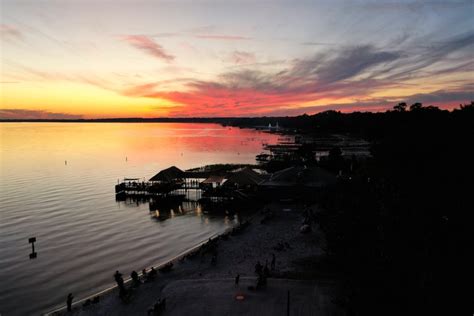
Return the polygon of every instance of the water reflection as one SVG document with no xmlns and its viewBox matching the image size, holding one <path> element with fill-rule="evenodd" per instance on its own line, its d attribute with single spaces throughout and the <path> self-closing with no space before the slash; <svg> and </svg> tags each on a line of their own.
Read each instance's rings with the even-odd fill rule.
<svg viewBox="0 0 474 316">
<path fill-rule="evenodd" d="M 148 206 L 149 211 L 148 215 L 152 220 L 163 221 L 177 217 L 188 215 L 200 217 L 207 223 L 207 218 L 222 219 L 226 226 L 233 224 L 239 213 L 239 209 L 249 213 L 252 213 L 252 207 L 257 210 L 257 204 L 250 207 L 247 205 L 243 205 L 241 201 L 211 201 L 202 198 L 193 200 L 187 199 L 185 195 L 174 195 L 163 198 L 144 198 L 128 197 L 117 200 L 117 203 L 131 209 L 133 208 L 142 209 L 138 207 L 143 204 Z M 194 197 L 199 196 L 201 193 L 194 192 Z"/>
<path fill-rule="evenodd" d="M 148 199 L 115 199 L 114 186 L 118 180 L 129 176 L 146 180 L 158 171 L 173 165 L 186 169 L 214 163 L 255 163 L 255 155 L 261 152 L 261 142 L 276 142 L 276 136 L 245 129 L 227 128 L 214 124 L 56 123 L 0 123 L 0 279 L 7 280 L 0 288 L 0 313 L 7 315 L 23 315 L 38 314 L 57 304 L 64 304 L 65 297 L 70 291 L 79 299 L 111 284 L 111 273 L 117 269 L 130 272 L 162 262 L 216 233 L 223 231 L 236 220 L 236 216 L 225 219 L 225 213 L 210 213 L 204 206 L 183 200 L 179 206 L 172 205 L 163 213 L 167 220 L 157 221 L 151 217 Z M 27 239 L 36 235 L 38 256 L 33 262 L 27 257 L 31 249 Z M 198 200 L 197 192 L 189 191 L 188 199 Z"/>
</svg>

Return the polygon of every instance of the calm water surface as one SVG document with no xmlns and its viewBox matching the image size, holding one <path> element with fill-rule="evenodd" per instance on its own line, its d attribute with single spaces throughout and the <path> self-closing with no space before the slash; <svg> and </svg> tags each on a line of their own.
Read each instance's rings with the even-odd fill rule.
<svg viewBox="0 0 474 316">
<path fill-rule="evenodd" d="M 213 124 L 185 124 L 163 123 L 152 124 L 118 123 L 0 123 L 0 281 L 0 315 L 36 315 L 64 302 L 67 293 L 72 292 L 77 299 L 113 284 L 112 274 L 117 269 L 127 274 L 166 260 L 234 224 L 236 218 L 212 217 L 191 208 L 182 215 L 163 221 L 157 221 L 150 216 L 149 206 L 115 202 L 114 186 L 119 178 L 130 177 L 149 178 L 162 169 L 175 165 L 183 169 L 214 163 L 255 163 L 255 155 L 261 152 L 263 143 L 276 143 L 276 136 L 255 131 L 224 127 Z M 29 260 L 30 247 L 28 237 L 37 237 L 36 249 L 39 257 Z"/>
</svg>

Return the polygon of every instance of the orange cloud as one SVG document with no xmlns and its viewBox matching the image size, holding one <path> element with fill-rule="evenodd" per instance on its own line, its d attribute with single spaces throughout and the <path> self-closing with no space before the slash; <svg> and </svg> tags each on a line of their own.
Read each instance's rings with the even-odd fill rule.
<svg viewBox="0 0 474 316">
<path fill-rule="evenodd" d="M 247 64 L 255 59 L 254 54 L 236 50 L 230 55 L 238 66 L 229 68 L 214 78 L 206 80 L 187 76 L 180 78 L 176 77 L 179 67 L 174 64 L 165 66 L 162 70 L 174 75 L 174 79 L 160 81 L 158 76 L 146 82 L 144 77 L 139 80 L 69 73 L 46 72 L 26 67 L 19 67 L 28 77 L 45 81 L 69 81 L 101 88 L 95 90 L 87 89 L 88 96 L 65 89 L 50 90 L 47 100 L 63 106 L 64 102 L 55 101 L 58 95 L 81 95 L 73 100 L 91 104 L 80 113 L 97 116 L 125 115 L 144 116 L 245 116 L 311 114 L 322 110 L 333 109 L 344 111 L 363 110 L 378 111 L 386 109 L 401 101 L 409 103 L 419 102 L 450 108 L 474 99 L 474 87 L 468 71 L 473 66 L 471 55 L 467 53 L 474 42 L 474 33 L 470 32 L 456 37 L 414 54 L 388 46 L 384 48 L 368 45 L 347 46 L 327 50 L 303 59 L 294 59 L 290 62 L 282 63 L 279 71 L 275 71 L 276 63 L 270 68 L 256 67 L 255 63 Z M 143 35 L 132 35 L 121 38 L 134 47 L 160 59 L 171 61 L 174 57 L 166 53 L 160 45 Z M 19 90 L 8 101 L 8 108 L 24 107 L 16 104 L 32 95 Z M 443 63 L 452 52 L 458 52 L 458 57 Z M 40 108 L 56 112 L 63 112 L 55 108 Z M 96 106 L 98 100 L 102 101 L 103 109 Z M 30 104 L 39 104 L 37 99 Z M 190 73 L 189 69 L 183 73 Z"/>
<path fill-rule="evenodd" d="M 400 101 L 429 103 L 445 106 L 450 102 L 469 102 L 473 97 L 474 88 L 459 81 L 457 85 L 452 85 L 443 90 L 421 89 L 426 75 L 422 68 L 445 73 L 458 72 L 459 65 L 451 64 L 449 68 L 436 69 L 431 67 L 450 52 L 446 49 L 437 52 L 428 59 L 425 54 L 412 56 L 399 51 L 381 49 L 371 45 L 362 45 L 327 51 L 309 58 L 296 60 L 287 68 L 274 73 L 247 69 L 222 73 L 215 80 L 189 80 L 180 91 L 161 90 L 158 84 L 149 84 L 130 88 L 126 92 L 129 96 L 131 91 L 136 96 L 170 101 L 176 107 L 168 109 L 171 116 L 243 116 L 266 115 L 292 115 L 317 112 L 330 106 L 343 110 L 370 110 L 377 111 L 388 108 Z M 461 50 L 474 40 L 470 34 L 462 37 L 457 37 L 442 46 L 448 46 L 455 50 Z M 458 61 L 462 65 L 466 62 L 465 58 Z M 393 94 L 398 90 L 400 94 Z"/>
</svg>

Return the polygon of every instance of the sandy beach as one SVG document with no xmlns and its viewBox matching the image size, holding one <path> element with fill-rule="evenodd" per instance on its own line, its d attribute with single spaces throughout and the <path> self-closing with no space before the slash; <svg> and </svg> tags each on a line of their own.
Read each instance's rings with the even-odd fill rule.
<svg viewBox="0 0 474 316">
<path fill-rule="evenodd" d="M 333 304 L 336 287 L 335 281 L 324 272 L 318 271 L 317 264 L 324 255 L 323 246 L 325 239 L 314 224 L 310 233 L 303 234 L 299 231 L 303 220 L 303 206 L 272 204 L 267 206 L 250 220 L 248 225 L 236 234 L 230 234 L 225 238 L 219 238 L 215 242 L 217 246 L 217 259 L 215 264 L 211 263 L 212 255 L 208 253 L 175 261 L 172 271 L 164 273 L 160 272 L 154 281 L 144 283 L 132 289 L 130 302 L 124 304 L 119 297 L 117 288 L 101 295 L 99 303 L 83 306 L 83 303 L 74 304 L 72 312 L 58 311 L 53 315 L 145 315 L 159 298 L 166 298 L 167 306 L 164 315 L 184 315 L 193 310 L 197 312 L 195 305 L 207 307 L 200 311 L 211 315 L 230 314 L 262 314 L 262 310 L 281 310 L 282 315 L 286 310 L 286 292 L 291 289 L 292 297 L 296 303 L 291 305 L 292 314 L 303 315 L 339 314 L 339 308 Z M 267 262 L 270 269 L 272 254 L 276 256 L 275 268 L 271 272 L 266 289 L 256 291 L 252 289 L 256 284 L 255 264 L 259 262 L 264 266 Z M 245 296 L 245 306 L 235 306 L 235 296 L 238 292 Z M 234 278 L 239 273 L 241 281 L 237 288 L 234 284 Z M 128 276 L 131 271 L 119 271 Z M 191 299 L 189 293 L 196 293 Z M 137 267 L 136 271 L 141 271 L 142 267 Z M 264 309 L 267 305 L 273 309 Z"/>
</svg>

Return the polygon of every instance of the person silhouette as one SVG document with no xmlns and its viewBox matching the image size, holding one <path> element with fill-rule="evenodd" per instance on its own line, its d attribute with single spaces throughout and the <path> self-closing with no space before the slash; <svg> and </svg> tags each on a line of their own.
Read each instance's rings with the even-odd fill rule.
<svg viewBox="0 0 474 316">
<path fill-rule="evenodd" d="M 122 274 L 117 270 L 114 275 L 114 278 L 117 283 L 117 284 L 120 289 L 124 289 L 124 281 L 122 277 Z"/>
<path fill-rule="evenodd" d="M 268 265 L 266 262 L 264 269 L 263 268 L 263 273 L 265 277 L 268 277 L 270 274 L 268 267 Z"/>
<path fill-rule="evenodd" d="M 67 297 L 67 311 L 72 311 L 72 302 L 74 297 L 73 297 L 72 293 L 69 293 Z"/>
<path fill-rule="evenodd" d="M 132 271 L 131 276 L 132 279 L 134 284 L 136 285 L 140 283 L 139 277 L 137 272 L 136 271 Z"/>
</svg>

